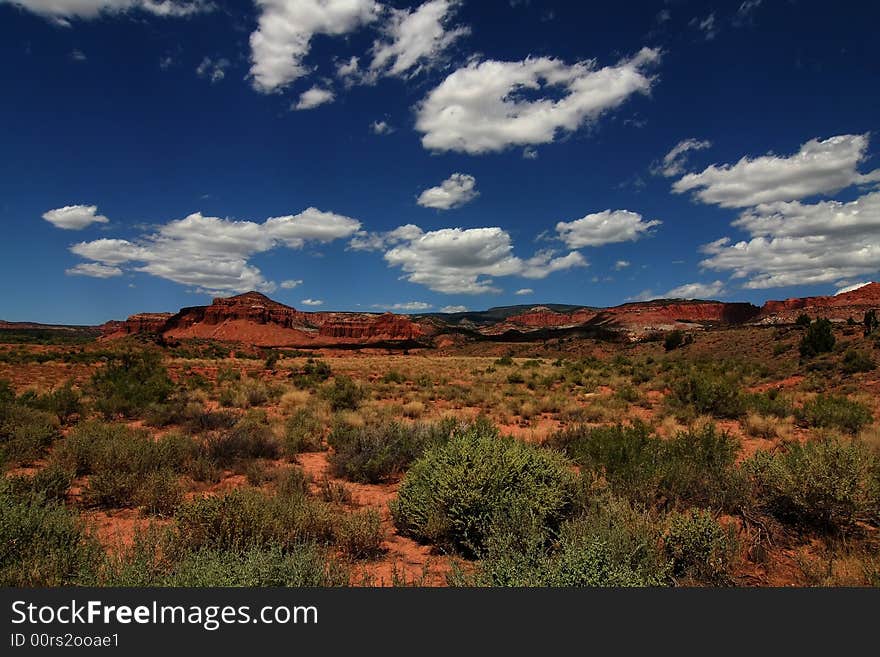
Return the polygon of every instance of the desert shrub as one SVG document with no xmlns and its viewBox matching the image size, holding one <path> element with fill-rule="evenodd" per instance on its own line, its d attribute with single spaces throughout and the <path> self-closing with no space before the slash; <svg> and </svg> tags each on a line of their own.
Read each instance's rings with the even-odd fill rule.
<svg viewBox="0 0 880 657">
<path fill-rule="evenodd" d="M 195 457 L 186 464 L 185 471 L 192 479 L 199 482 L 218 483 L 222 477 L 222 472 L 214 460 L 203 454 Z"/>
<path fill-rule="evenodd" d="M 852 374 L 872 371 L 876 368 L 876 364 L 870 354 L 860 351 L 851 349 L 846 351 L 842 360 L 842 364 L 841 368 L 844 373 L 848 374 Z"/>
<path fill-rule="evenodd" d="M 384 374 L 381 379 L 382 382 L 388 384 L 402 384 L 406 382 L 406 377 L 400 372 L 396 370 L 390 370 Z"/>
<path fill-rule="evenodd" d="M 755 481 L 757 499 L 769 512 L 783 520 L 814 526 L 829 530 L 846 530 L 852 528 L 858 520 L 876 520 L 880 511 L 880 492 L 877 457 L 859 441 L 844 441 L 828 438 L 824 439 L 792 444 L 782 453 L 759 452 L 744 465 Z"/>
<path fill-rule="evenodd" d="M 334 411 L 347 410 L 356 410 L 366 396 L 366 391 L 350 377 L 343 375 L 339 375 L 334 378 L 332 384 L 324 387 L 321 392 L 323 398 L 327 400 Z"/>
<path fill-rule="evenodd" d="M 251 486 L 259 487 L 271 480 L 272 476 L 268 470 L 265 463 L 260 460 L 252 460 L 245 468 L 245 475 L 248 482 Z"/>
<path fill-rule="evenodd" d="M 802 313 L 796 318 L 795 325 L 804 328 L 808 328 L 811 324 L 811 318 L 806 313 Z"/>
<path fill-rule="evenodd" d="M 61 501 L 65 498 L 74 477 L 73 471 L 65 468 L 54 461 L 30 475 L 19 475 L 7 477 L 6 482 L 11 493 L 16 496 L 37 495 L 51 501 Z"/>
<path fill-rule="evenodd" d="M 663 340 L 664 344 L 664 349 L 668 352 L 693 342 L 693 336 L 690 335 L 681 330 L 674 330 L 667 333 L 666 334 Z"/>
<path fill-rule="evenodd" d="M 799 346 L 801 356 L 805 358 L 811 358 L 823 353 L 830 352 L 834 347 L 836 341 L 833 332 L 833 327 L 829 320 L 822 318 L 814 321 L 808 326 Z"/>
<path fill-rule="evenodd" d="M 286 550 L 307 541 L 331 542 L 336 515 L 328 505 L 303 495 L 289 495 L 272 497 L 254 489 L 239 489 L 221 496 L 201 498 L 179 506 L 176 512 L 179 531 L 175 541 L 174 549 L 185 551 L 207 549 L 242 551 L 254 548 L 278 547 Z"/>
<path fill-rule="evenodd" d="M 63 505 L 31 491 L 14 491 L 8 480 L 0 480 L 0 587 L 52 587 L 88 583 L 97 560 L 97 548 L 89 538 L 80 519 Z"/>
<path fill-rule="evenodd" d="M 330 555 L 326 549 L 308 541 L 283 550 L 277 547 L 247 549 L 241 553 L 218 550 L 202 550 L 188 553 L 174 565 L 169 573 L 162 578 L 160 585 L 175 587 L 317 587 L 348 586 L 350 576 L 347 567 Z"/>
<path fill-rule="evenodd" d="M 322 449 L 324 428 L 323 424 L 309 409 L 300 409 L 287 419 L 284 426 L 284 437 L 283 441 L 284 449 L 288 456 L 295 457 L 298 453 L 318 451 Z"/>
<path fill-rule="evenodd" d="M 789 399 L 779 393 L 779 390 L 772 389 L 762 393 L 757 393 L 747 394 L 743 396 L 744 405 L 749 410 L 759 415 L 768 416 L 774 416 L 778 418 L 783 418 L 788 417 L 794 414 L 794 409 Z"/>
<path fill-rule="evenodd" d="M 869 408 L 863 404 L 843 396 L 819 394 L 814 398 L 806 402 L 796 413 L 798 419 L 813 427 L 836 428 L 853 434 L 857 433 L 874 419 Z"/>
<path fill-rule="evenodd" d="M 515 363 L 510 355 L 506 355 L 501 357 L 494 361 L 494 364 L 498 366 L 511 366 Z"/>
<path fill-rule="evenodd" d="M 336 544 L 349 556 L 356 559 L 368 559 L 378 557 L 382 552 L 383 531 L 379 512 L 373 508 L 344 514 L 340 516 L 335 530 Z"/>
<path fill-rule="evenodd" d="M 773 347 L 772 352 L 773 356 L 779 356 L 788 352 L 794 347 L 793 343 L 787 342 L 776 344 Z"/>
<path fill-rule="evenodd" d="M 93 375 L 91 382 L 95 399 L 94 407 L 108 418 L 120 415 L 127 417 L 135 417 L 154 404 L 160 404 L 166 401 L 173 390 L 173 384 L 162 362 L 162 355 L 159 351 L 127 349 L 115 354 L 104 367 Z"/>
<path fill-rule="evenodd" d="M 223 467 L 227 467 L 241 460 L 260 458 L 277 458 L 280 453 L 281 447 L 279 442 L 263 419 L 256 416 L 248 416 L 243 418 L 230 430 L 209 435 L 205 443 L 207 456 Z"/>
<path fill-rule="evenodd" d="M 302 496 L 308 493 L 311 482 L 311 478 L 301 467 L 293 467 L 276 474 L 276 483 L 277 489 L 280 495 L 291 496 Z"/>
<path fill-rule="evenodd" d="M 172 398 L 167 403 L 151 405 L 145 412 L 145 420 L 147 425 L 159 427 L 178 426 L 192 434 L 231 428 L 238 420 L 238 416 L 232 412 L 224 411 L 207 411 L 202 403 L 191 399 L 185 395 L 180 395 Z"/>
<path fill-rule="evenodd" d="M 171 516 L 183 499 L 183 491 L 177 473 L 167 468 L 147 473 L 143 480 L 137 488 L 135 502 L 144 508 L 147 513 L 163 516 Z"/>
<path fill-rule="evenodd" d="M 83 415 L 83 407 L 81 394 L 68 383 L 45 394 L 39 395 L 33 392 L 26 392 L 18 398 L 17 403 L 33 408 L 49 412 L 57 417 L 59 422 L 63 424 L 69 423 L 72 418 Z"/>
<path fill-rule="evenodd" d="M 556 540 L 548 542 L 546 533 L 531 515 L 512 519 L 516 525 L 496 525 L 490 535 L 484 557 L 478 564 L 474 575 L 462 577 L 458 583 L 483 586 L 544 586 L 567 587 L 600 586 L 660 586 L 670 584 L 670 564 L 661 549 L 659 524 L 652 516 L 617 498 L 609 498 L 601 501 L 586 513 L 563 524 Z"/>
<path fill-rule="evenodd" d="M 678 408 L 692 409 L 698 414 L 707 414 L 722 418 L 736 418 L 742 415 L 744 408 L 743 398 L 737 380 L 735 376 L 714 373 L 707 370 L 697 370 L 672 382 L 670 400 Z"/>
<path fill-rule="evenodd" d="M 345 505 L 351 503 L 353 498 L 351 489 L 343 483 L 335 481 L 325 475 L 318 482 L 318 491 L 321 499 L 329 503 Z"/>
<path fill-rule="evenodd" d="M 295 386 L 302 388 L 313 388 L 330 378 L 332 371 L 328 363 L 322 360 L 317 360 L 311 357 L 309 357 L 301 369 L 291 373 L 290 377 Z"/>
<path fill-rule="evenodd" d="M 221 406 L 245 409 L 262 406 L 271 400 L 275 400 L 280 396 L 281 388 L 256 379 L 245 378 L 238 381 L 227 383 L 220 391 L 218 397 Z"/>
<path fill-rule="evenodd" d="M 0 404 L 7 404 L 15 401 L 16 396 L 15 392 L 10 383 L 7 379 L 0 379 Z"/>
<path fill-rule="evenodd" d="M 550 530 L 559 525 L 572 506 L 576 480 L 566 459 L 557 453 L 512 439 L 499 437 L 497 431 L 483 423 L 457 434 L 444 444 L 428 449 L 408 472 L 391 507 L 395 524 L 403 534 L 441 546 L 460 550 L 467 554 L 479 554 L 484 550 L 491 528 L 513 509 L 531 512 L 540 524 Z"/>
<path fill-rule="evenodd" d="M 58 421 L 54 415 L 47 412 L 22 406 L 16 403 L 0 404 L 0 462 L 28 463 L 40 457 L 54 440 L 60 436 Z"/>
<path fill-rule="evenodd" d="M 558 432 L 548 439 L 549 444 L 563 450 L 576 462 L 583 466 L 585 473 L 606 486 L 616 494 L 639 503 L 650 504 L 662 503 L 675 505 L 696 504 L 723 507 L 735 506 L 739 498 L 741 482 L 734 465 L 739 448 L 738 442 L 726 433 L 717 431 L 711 424 L 684 432 L 665 440 L 651 433 L 645 424 L 638 422 L 630 426 L 622 425 L 598 427 L 578 426 Z"/>
<path fill-rule="evenodd" d="M 428 448 L 447 441 L 457 426 L 456 421 L 450 419 L 431 424 L 407 425 L 395 422 L 357 427 L 340 423 L 336 425 L 327 439 L 334 451 L 329 458 L 330 466 L 334 474 L 352 481 L 378 483 L 401 473 Z"/>
<path fill-rule="evenodd" d="M 670 559 L 674 575 L 710 584 L 723 584 L 729 582 L 732 560 L 736 551 L 735 536 L 721 525 L 710 511 L 702 509 L 691 509 L 684 512 L 671 514 L 667 519 L 667 528 L 663 535 L 663 546 Z"/>
<path fill-rule="evenodd" d="M 523 377 L 522 373 L 518 371 L 514 371 L 509 374 L 506 379 L 508 383 L 513 384 L 521 384 L 525 382 L 525 378 Z"/>
</svg>

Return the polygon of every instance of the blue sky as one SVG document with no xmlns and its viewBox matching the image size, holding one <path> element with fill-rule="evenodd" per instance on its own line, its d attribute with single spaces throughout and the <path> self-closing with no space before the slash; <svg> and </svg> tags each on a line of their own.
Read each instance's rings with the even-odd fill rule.
<svg viewBox="0 0 880 657">
<path fill-rule="evenodd" d="M 666 295 L 752 301 L 833 292 L 877 277 L 880 262 L 880 64 L 876 36 L 880 6 L 870 3 L 656 1 L 625 3 L 445 0 L 411 3 L 365 0 L 0 0 L 0 194 L 2 319 L 92 324 L 142 311 L 170 310 L 209 302 L 210 297 L 257 289 L 298 308 L 406 312 L 554 302 L 602 306 Z"/>
</svg>

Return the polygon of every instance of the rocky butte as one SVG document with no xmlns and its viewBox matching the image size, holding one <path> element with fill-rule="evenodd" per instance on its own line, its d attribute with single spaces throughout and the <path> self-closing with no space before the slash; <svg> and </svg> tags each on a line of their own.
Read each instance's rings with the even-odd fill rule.
<svg viewBox="0 0 880 657">
<path fill-rule="evenodd" d="M 680 328 L 694 330 L 713 326 L 760 325 L 793 323 L 801 313 L 836 321 L 861 320 L 866 310 L 880 309 L 880 283 L 870 283 L 855 290 L 833 296 L 806 297 L 767 302 L 761 307 L 746 303 L 673 299 L 629 303 L 609 308 L 566 306 L 516 306 L 469 313 L 411 315 L 335 312 L 303 312 L 255 292 L 214 299 L 210 305 L 184 308 L 177 313 L 144 313 L 131 316 L 127 320 L 108 322 L 101 327 L 104 338 L 109 339 L 135 334 L 154 334 L 171 341 L 195 338 L 237 342 L 265 347 L 320 348 L 396 347 L 407 348 L 434 346 L 435 338 L 446 344 L 451 340 L 539 340 L 559 335 L 618 335 L 633 339 L 655 332 Z"/>
</svg>

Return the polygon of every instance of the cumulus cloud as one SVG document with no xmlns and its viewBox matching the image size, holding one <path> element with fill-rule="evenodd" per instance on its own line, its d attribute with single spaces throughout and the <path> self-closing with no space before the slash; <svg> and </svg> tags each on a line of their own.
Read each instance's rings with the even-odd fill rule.
<svg viewBox="0 0 880 657">
<path fill-rule="evenodd" d="M 440 313 L 457 313 L 466 312 L 469 310 L 467 306 L 461 305 L 447 305 L 440 309 Z"/>
<path fill-rule="evenodd" d="M 70 230 L 80 230 L 94 223 L 108 223 L 109 219 L 105 216 L 97 214 L 97 206 L 91 205 L 71 205 L 47 211 L 41 217 L 59 228 Z"/>
<path fill-rule="evenodd" d="M 734 243 L 726 236 L 701 248 L 708 256 L 700 265 L 713 270 L 733 272 L 734 278 L 744 279 L 744 287 L 754 289 L 827 283 L 864 276 L 880 271 L 880 192 L 871 192 L 849 202 L 829 201 L 807 204 L 797 201 L 762 204 L 741 214 L 733 225 L 749 233 L 752 238 Z"/>
<path fill-rule="evenodd" d="M 315 108 L 321 105 L 333 102 L 335 98 L 335 93 L 331 90 L 322 88 L 314 86 L 301 94 L 299 100 L 291 109 L 298 110 L 307 110 Z"/>
<path fill-rule="evenodd" d="M 707 299 L 724 295 L 725 291 L 724 283 L 719 280 L 708 283 L 702 283 L 696 282 L 684 284 L 668 291 L 664 294 L 664 298 Z"/>
<path fill-rule="evenodd" d="M 398 303 L 382 305 L 384 304 L 374 304 L 373 308 L 383 309 L 391 311 L 403 311 L 407 312 L 420 311 L 424 311 L 429 309 L 433 306 L 425 302 L 415 301 L 408 302 Z"/>
<path fill-rule="evenodd" d="M 394 128 L 385 121 L 381 120 L 377 120 L 372 122 L 370 126 L 371 132 L 376 135 L 385 135 L 390 134 L 394 132 Z"/>
<path fill-rule="evenodd" d="M 619 271 L 629 267 L 631 263 L 626 260 L 617 260 L 614 265 L 614 270 Z"/>
<path fill-rule="evenodd" d="M 123 271 L 118 267 L 96 263 L 80 263 L 73 267 L 65 270 L 66 275 L 78 275 L 96 278 L 109 278 L 123 275 Z"/>
<path fill-rule="evenodd" d="M 131 10 L 138 10 L 162 17 L 181 17 L 213 10 L 212 3 L 202 0 L 39 0 L 0 0 L 0 4 L 10 4 L 53 20 L 63 25 L 69 25 L 68 19 L 94 19 L 103 14 L 121 13 Z"/>
<path fill-rule="evenodd" d="M 711 142 L 707 140 L 700 140 L 693 138 L 680 141 L 665 155 L 660 163 L 655 162 L 651 168 L 651 172 L 655 175 L 661 175 L 667 177 L 672 177 L 680 175 L 684 173 L 688 158 L 689 152 L 703 150 L 712 146 Z"/>
<path fill-rule="evenodd" d="M 144 235 L 133 241 L 121 239 L 102 239 L 74 244 L 70 250 L 85 259 L 107 266 L 125 265 L 135 270 L 203 290 L 231 292 L 242 292 L 250 290 L 273 291 L 276 285 L 265 279 L 260 270 L 248 261 L 253 255 L 279 247 L 299 249 L 309 242 L 324 243 L 353 236 L 360 228 L 360 222 L 349 217 L 309 208 L 299 214 L 271 218 L 262 223 L 216 218 L 196 213 L 160 226 L 156 232 Z M 287 288 L 294 287 L 300 281 L 287 281 Z"/>
<path fill-rule="evenodd" d="M 630 241 L 635 241 L 649 234 L 651 229 L 662 224 L 660 220 L 653 220 L 645 221 L 640 214 L 626 210 L 607 210 L 597 213 L 589 214 L 580 219 L 568 222 L 558 222 L 555 227 L 559 238 L 570 248 L 575 249 L 587 246 L 601 246 L 606 244 Z"/>
<path fill-rule="evenodd" d="M 744 157 L 733 165 L 713 165 L 698 173 L 687 174 L 673 184 L 673 192 L 678 193 L 693 191 L 695 198 L 701 202 L 731 208 L 746 207 L 779 201 L 793 201 L 816 195 L 835 193 L 847 187 L 880 181 L 880 168 L 863 175 L 856 168 L 865 160 L 869 139 L 869 134 L 853 135 L 840 135 L 823 140 L 813 139 L 802 145 L 797 153 L 786 157 L 770 154 L 752 159 Z"/>
<path fill-rule="evenodd" d="M 310 50 L 312 37 L 316 35 L 338 36 L 352 32 L 374 21 L 379 15 L 382 6 L 373 0 L 255 0 L 260 12 L 257 30 L 250 35 L 251 59 L 251 74 L 254 88 L 258 91 L 267 93 L 282 89 L 292 82 L 308 74 L 310 70 L 304 61 Z"/>
<path fill-rule="evenodd" d="M 459 38 L 469 33 L 469 29 L 463 26 L 453 27 L 450 23 L 455 12 L 460 4 L 459 0 L 431 0 L 414 9 L 390 9 L 390 15 L 383 28 L 383 38 L 375 42 L 372 49 L 373 57 L 370 66 L 371 72 L 397 76 L 414 75 L 424 69 L 433 67 L 442 57 L 445 51 Z"/>
<path fill-rule="evenodd" d="M 480 194 L 476 189 L 476 179 L 471 175 L 459 173 L 453 173 L 449 178 L 445 180 L 438 186 L 432 187 L 423 191 L 418 198 L 417 203 L 423 207 L 447 210 L 459 207 L 475 199 Z"/>
<path fill-rule="evenodd" d="M 225 78 L 226 71 L 230 65 L 230 61 L 225 58 L 212 59 L 211 57 L 205 56 L 196 69 L 196 74 L 200 77 L 207 79 L 213 84 L 219 82 Z"/>
<path fill-rule="evenodd" d="M 301 303 L 306 306 L 319 306 L 324 304 L 323 300 L 317 300 L 308 298 L 302 300 Z"/>
<path fill-rule="evenodd" d="M 514 255 L 510 234 L 498 227 L 464 229 L 458 228 L 447 228 L 426 232 L 415 226 L 409 225 L 396 229 L 394 237 L 385 239 L 395 244 L 383 254 L 389 266 L 401 268 L 407 281 L 425 286 L 434 291 L 451 294 L 477 294 L 500 291 L 493 284 L 494 277 L 517 275 L 529 278 L 544 278 L 552 272 L 587 265 L 586 261 L 580 253 L 574 252 L 558 257 L 551 251 L 540 252 L 526 261 Z"/>
<path fill-rule="evenodd" d="M 514 294 L 518 296 L 525 296 L 530 295 L 534 293 L 534 290 L 530 288 L 522 288 L 518 290 L 514 293 Z"/>
<path fill-rule="evenodd" d="M 659 299 L 708 299 L 726 295 L 726 290 L 722 281 L 717 280 L 710 283 L 688 283 L 671 289 L 664 293 L 655 293 L 649 289 L 643 291 L 635 295 L 626 298 L 625 300 L 629 302 L 640 302 L 651 301 Z"/>
<path fill-rule="evenodd" d="M 426 149 L 438 151 L 456 151 L 477 154 L 503 150 L 512 146 L 527 146 L 553 142 L 560 132 L 572 132 L 638 93 L 647 94 L 655 79 L 646 71 L 660 60 L 660 51 L 644 47 L 636 56 L 621 61 L 615 65 L 597 69 L 594 60 L 569 65 L 557 59 L 543 57 L 511 62 L 490 60 L 474 61 L 452 73 L 417 106 L 416 129 L 423 134 L 422 143 Z"/>
<path fill-rule="evenodd" d="M 280 288 L 285 289 L 293 289 L 303 284 L 303 280 L 298 279 L 296 280 L 285 280 L 280 283 Z"/>
</svg>

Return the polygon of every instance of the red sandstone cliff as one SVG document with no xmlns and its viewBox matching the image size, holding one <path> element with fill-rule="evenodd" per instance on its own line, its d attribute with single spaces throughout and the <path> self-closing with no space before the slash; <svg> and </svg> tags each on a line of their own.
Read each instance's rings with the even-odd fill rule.
<svg viewBox="0 0 880 657">
<path fill-rule="evenodd" d="M 831 296 L 792 298 L 780 301 L 767 301 L 762 307 L 759 320 L 762 323 L 793 323 L 800 314 L 805 313 L 811 316 L 820 316 L 834 320 L 845 320 L 851 317 L 857 321 L 861 321 L 865 311 L 872 309 L 880 309 L 880 283 L 874 282 L 851 291 Z"/>
</svg>

